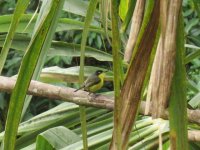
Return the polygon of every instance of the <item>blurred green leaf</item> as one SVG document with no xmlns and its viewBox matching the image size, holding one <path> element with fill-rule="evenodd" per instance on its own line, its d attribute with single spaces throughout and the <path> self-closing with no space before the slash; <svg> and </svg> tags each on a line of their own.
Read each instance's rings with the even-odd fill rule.
<svg viewBox="0 0 200 150">
<path fill-rule="evenodd" d="M 17 3 L 11 23 L 9 26 L 9 31 L 6 37 L 5 42 L 1 51 L 0 58 L 0 75 L 1 73 L 1 72 L 5 63 L 9 50 L 10 46 L 12 42 L 13 37 L 15 33 L 17 27 L 21 17 L 25 11 L 29 3 L 29 0 L 19 0 Z"/>
<path fill-rule="evenodd" d="M 190 35 L 186 37 L 191 41 L 193 41 L 191 42 L 195 44 L 193 45 L 200 46 L 200 39 L 199 41 L 200 37 L 200 36 L 199 36 Z"/>
<path fill-rule="evenodd" d="M 76 57 L 80 57 L 80 44 L 76 44 L 63 42 L 53 41 L 51 46 L 50 50 L 47 55 L 50 56 L 63 56 Z M 112 55 L 108 53 L 102 51 L 88 46 L 87 45 L 85 51 L 86 49 L 85 56 L 88 57 L 92 57 L 100 61 L 112 61 Z M 14 36 L 13 43 L 12 42 L 11 48 L 18 50 L 22 50 L 24 51 L 27 47 L 30 40 L 30 38 L 25 35 L 18 34 Z M 0 36 L 0 47 L 2 46 L 5 35 Z"/>
<path fill-rule="evenodd" d="M 200 20 L 200 1 L 198 0 L 193 0 L 193 3 L 196 11 L 199 18 Z"/>
<path fill-rule="evenodd" d="M 51 23 L 48 30 L 50 32 L 48 32 L 41 48 L 40 56 L 39 56 L 37 65 L 36 66 L 32 76 L 32 80 L 38 80 L 40 75 L 40 73 L 45 63 L 45 59 L 49 50 L 50 46 L 51 46 L 51 42 L 55 33 L 56 27 L 57 29 L 58 20 L 60 16 L 64 1 L 65 0 L 61 0 L 57 2 L 59 4 L 57 8 L 57 11 L 55 11 L 54 15 L 51 19 Z M 47 0 L 43 0 L 42 7 L 41 5 L 40 11 L 38 15 L 36 23 L 34 27 L 34 29 L 32 35 L 32 40 L 37 32 L 37 30 L 42 24 L 44 20 L 48 14 L 48 11 L 45 10 L 48 10 L 50 7 L 51 3 Z M 31 95 L 27 95 L 25 99 L 25 100 L 24 104 L 21 118 L 23 119 L 24 116 L 29 105 L 31 101 L 32 97 Z M 31 19 L 33 19 L 32 17 Z"/>
<path fill-rule="evenodd" d="M 200 107 L 200 92 L 194 96 L 189 102 L 190 105 L 194 108 Z"/>
<path fill-rule="evenodd" d="M 191 9 L 189 9 L 183 12 L 183 16 L 186 17 L 190 16 L 193 12 L 193 10 Z"/>
<path fill-rule="evenodd" d="M 177 16 L 179 17 L 177 24 L 177 33 L 175 39 L 176 37 L 176 47 L 175 68 L 174 74 L 173 76 L 170 94 L 169 109 L 169 113 L 170 133 L 170 142 L 173 143 L 172 147 L 176 149 L 188 149 L 188 135 L 187 122 L 188 124 L 187 115 L 187 110 L 186 89 L 186 72 L 184 62 L 184 54 L 185 50 L 184 43 L 185 42 L 184 35 L 184 26 L 183 17 L 181 13 Z"/>
<path fill-rule="evenodd" d="M 112 129 L 105 131 L 100 133 L 88 138 L 89 147 L 101 144 L 108 141 L 112 136 Z M 75 149 L 79 150 L 83 149 L 82 142 L 83 141 L 78 141 L 80 142 L 77 142 L 68 146 L 65 147 L 60 150 L 66 150 Z"/>
<path fill-rule="evenodd" d="M 193 27 L 199 23 L 199 19 L 195 18 L 194 18 L 190 20 L 189 21 L 186 25 L 185 29 L 186 33 L 189 33 L 192 28 Z"/>
<path fill-rule="evenodd" d="M 81 138 L 72 131 L 62 126 L 57 126 L 59 127 L 52 128 L 38 135 L 36 142 L 36 147 L 38 150 L 60 149 L 66 146 L 74 143 L 81 140 Z"/>
<path fill-rule="evenodd" d="M 129 7 L 129 4 L 130 0 L 122 0 L 121 2 L 120 0 L 119 10 L 119 14 L 120 18 L 124 21 L 125 18 Z"/>
<path fill-rule="evenodd" d="M 189 44 L 185 44 L 186 49 L 187 48 L 196 49 L 200 49 L 200 47 L 193 45 Z"/>
<path fill-rule="evenodd" d="M 8 32 L 9 28 L 9 26 L 11 23 L 11 22 L 13 15 L 2 15 L 4 16 L 0 16 L 0 32 Z M 26 14 L 22 15 L 18 25 L 16 28 L 16 32 L 23 32 L 23 31 L 28 23 L 32 16 L 32 14 Z M 26 33 L 31 33 L 32 30 L 34 26 L 36 18 L 34 18 L 32 22 L 31 22 L 29 26 L 25 32 Z"/>
<path fill-rule="evenodd" d="M 195 82 L 193 81 L 189 79 L 188 79 L 186 83 L 187 83 L 188 89 L 189 87 L 192 91 L 197 92 L 199 92 L 200 90 L 196 84 L 197 83 L 193 83 Z"/>
<path fill-rule="evenodd" d="M 66 126 L 67 128 L 74 129 L 74 127 L 80 129 L 80 123 L 78 105 L 71 103 L 63 103 L 52 109 L 52 111 L 50 110 L 46 113 L 44 113 L 27 121 L 22 125 L 20 125 L 19 134 L 21 136 L 17 141 L 17 149 L 24 147 L 28 145 L 34 141 L 38 134 L 45 131 L 50 128 L 62 125 Z M 88 113 L 87 118 L 88 121 L 92 119 L 96 118 L 96 116 L 100 116 L 106 114 L 107 110 L 100 109 L 94 108 L 86 108 L 86 112 Z M 78 132 L 77 134 L 80 136 L 81 136 Z"/>
<path fill-rule="evenodd" d="M 50 1 L 51 5 L 50 5 L 48 10 L 48 14 L 45 18 L 42 23 L 39 27 L 34 37 L 31 41 L 30 44 L 27 49 L 23 59 L 22 62 L 18 76 L 15 87 L 14 88 L 11 96 L 6 125 L 5 134 L 5 138 L 3 144 L 4 147 L 9 150 L 13 150 L 15 147 L 16 137 L 17 131 L 21 116 L 23 106 L 27 90 L 35 68 L 43 45 L 50 28 L 52 21 L 52 19 L 56 13 L 56 11 L 59 11 L 58 6 L 61 4 L 62 0 L 58 2 L 56 1 Z M 26 74 L 23 73 L 26 72 Z"/>
<path fill-rule="evenodd" d="M 83 30 L 84 22 L 83 22 L 68 18 L 60 18 L 59 21 L 58 25 L 56 29 L 56 32 L 64 31 L 69 30 Z M 31 19 L 33 15 L 34 14 L 24 14 L 21 18 L 18 25 L 16 29 L 16 32 L 21 33 L 29 33 L 31 34 L 33 30 L 37 17 L 33 18 L 29 25 L 25 31 L 24 30 Z M 0 16 L 0 32 L 8 32 L 11 21 L 13 15 L 3 15 L 5 16 Z M 89 28 L 90 31 L 94 31 L 95 32 L 104 34 L 104 30 L 98 26 L 93 24 L 91 24 Z M 109 30 L 108 35 L 110 35 L 111 34 Z"/>
<path fill-rule="evenodd" d="M 123 32 L 121 33 L 125 33 L 126 29 L 127 29 L 133 14 L 135 8 L 136 0 L 129 0 L 129 5 L 125 18 L 120 30 Z"/>
<path fill-rule="evenodd" d="M 42 71 L 42 73 L 40 79 L 41 80 L 44 82 L 63 82 L 71 83 L 78 82 L 79 71 L 80 67 L 78 66 L 67 68 L 62 68 L 55 66 L 54 67 L 44 68 Z M 84 69 L 84 74 L 85 78 L 92 74 L 93 73 L 97 70 L 108 70 L 98 67 L 89 66 L 85 66 Z M 110 71 L 106 73 L 105 81 L 112 81 L 113 75 L 114 74 Z"/>
<path fill-rule="evenodd" d="M 63 10 L 69 12 L 73 13 L 77 15 L 84 16 L 86 16 L 86 13 L 89 5 L 89 1 L 77 0 L 65 0 L 64 7 L 63 5 Z M 100 18 L 100 14 L 96 9 L 95 11 L 95 15 L 94 13 L 95 18 Z"/>
<path fill-rule="evenodd" d="M 193 45 L 188 44 L 186 45 L 185 46 L 185 47 L 193 49 L 195 49 L 195 51 L 189 54 L 185 57 L 185 62 L 186 64 L 190 62 L 195 59 L 200 57 L 200 47 Z"/>
</svg>

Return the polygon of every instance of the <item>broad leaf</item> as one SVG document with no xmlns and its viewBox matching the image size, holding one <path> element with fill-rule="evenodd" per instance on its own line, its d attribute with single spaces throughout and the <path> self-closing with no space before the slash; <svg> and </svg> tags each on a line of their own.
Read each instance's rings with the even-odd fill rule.
<svg viewBox="0 0 200 150">
<path fill-rule="evenodd" d="M 81 138 L 72 131 L 62 126 L 57 127 L 53 128 L 52 128 L 38 135 L 36 142 L 36 147 L 38 150 L 53 149 L 60 149 L 66 146 L 74 143 L 81 140 Z"/>
</svg>

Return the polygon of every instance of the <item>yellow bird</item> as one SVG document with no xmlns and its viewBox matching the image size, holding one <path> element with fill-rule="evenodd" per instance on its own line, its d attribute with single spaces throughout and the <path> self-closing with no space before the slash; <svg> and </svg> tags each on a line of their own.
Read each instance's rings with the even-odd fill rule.
<svg viewBox="0 0 200 150">
<path fill-rule="evenodd" d="M 90 75 L 84 82 L 82 86 L 78 89 L 73 92 L 75 92 L 81 89 L 85 89 L 84 90 L 89 92 L 89 94 L 99 90 L 100 89 L 101 89 L 104 84 L 105 72 L 106 72 L 108 71 L 97 70 L 94 74 Z"/>
</svg>

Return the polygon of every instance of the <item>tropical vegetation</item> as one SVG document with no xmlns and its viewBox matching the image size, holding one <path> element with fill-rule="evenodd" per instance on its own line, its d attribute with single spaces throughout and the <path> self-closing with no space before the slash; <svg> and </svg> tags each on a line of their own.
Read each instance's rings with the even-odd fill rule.
<svg viewBox="0 0 200 150">
<path fill-rule="evenodd" d="M 200 60 L 200 0 L 165 0 L 161 1 L 149 0 L 123 0 L 119 1 L 113 0 L 22 0 L 15 1 L 9 0 L 1 0 L 0 5 L 0 115 L 0 137 L 1 149 L 8 150 L 20 149 L 25 150 L 46 150 L 60 149 L 64 150 L 79 149 L 115 150 L 164 149 L 183 150 L 192 149 L 196 150 L 200 149 Z M 87 77 L 97 70 L 107 71 L 103 88 L 97 91 L 98 95 L 90 95 L 85 91 L 73 92 L 78 89 Z"/>
</svg>

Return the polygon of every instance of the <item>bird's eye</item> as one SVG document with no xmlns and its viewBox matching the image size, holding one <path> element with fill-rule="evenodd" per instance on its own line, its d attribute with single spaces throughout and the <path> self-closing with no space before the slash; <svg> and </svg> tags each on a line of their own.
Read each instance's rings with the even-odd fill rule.
<svg viewBox="0 0 200 150">
<path fill-rule="evenodd" d="M 96 74 L 99 75 L 104 71 L 97 71 Z"/>
</svg>

